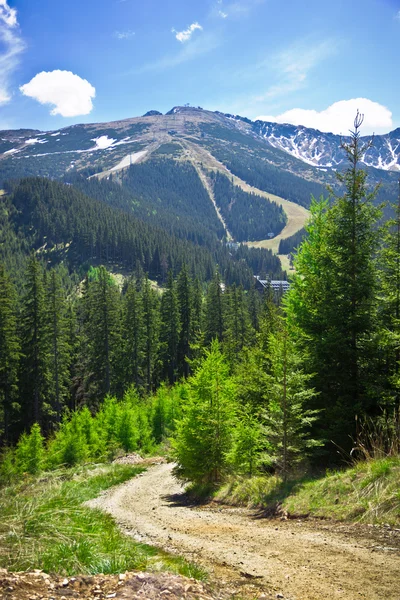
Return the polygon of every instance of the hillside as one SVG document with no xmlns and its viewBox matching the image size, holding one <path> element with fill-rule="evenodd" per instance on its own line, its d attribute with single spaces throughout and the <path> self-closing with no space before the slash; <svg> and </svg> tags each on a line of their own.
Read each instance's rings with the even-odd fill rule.
<svg viewBox="0 0 400 600">
<path fill-rule="evenodd" d="M 340 137 L 305 128 L 249 120 L 242 117 L 185 106 L 172 108 L 166 115 L 151 110 L 146 115 L 108 123 L 77 125 L 53 132 L 42 132 L 35 130 L 0 131 L 0 186 L 8 179 L 30 176 L 48 177 L 72 184 L 86 195 L 126 212 L 174 237 L 207 247 L 214 255 L 222 240 L 245 242 L 278 252 L 279 243 L 303 228 L 308 215 L 307 209 L 312 195 L 316 197 L 327 194 L 326 185 L 340 191 L 334 171 L 344 168 L 345 160 Z M 364 166 L 368 169 L 370 185 L 381 184 L 376 201 L 396 201 L 400 150 L 398 130 L 384 136 L 375 136 L 373 145 L 363 156 Z"/>
</svg>

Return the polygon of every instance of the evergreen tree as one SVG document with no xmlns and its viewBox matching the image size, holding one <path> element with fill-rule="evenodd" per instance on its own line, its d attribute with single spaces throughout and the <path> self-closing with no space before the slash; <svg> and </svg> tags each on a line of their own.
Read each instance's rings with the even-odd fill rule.
<svg viewBox="0 0 400 600">
<path fill-rule="evenodd" d="M 173 440 L 173 455 L 176 462 L 175 474 L 181 479 L 201 484 L 213 484 L 220 481 L 229 468 L 227 455 L 232 447 L 236 408 L 235 393 L 235 386 L 233 380 L 229 375 L 229 368 L 221 352 L 218 341 L 214 340 L 203 361 L 192 378 L 188 380 L 188 399 L 186 404 L 183 408 L 183 417 L 176 422 L 176 434 Z"/>
<path fill-rule="evenodd" d="M 104 266 L 100 266 L 93 281 L 89 283 L 89 292 L 88 296 L 89 306 L 89 317 L 87 325 L 87 335 L 89 342 L 89 348 L 91 373 L 90 374 L 94 388 L 94 399 L 101 401 L 105 395 L 116 389 L 118 382 L 118 361 L 121 337 L 120 332 L 120 294 L 117 286 Z"/>
<path fill-rule="evenodd" d="M 208 288 L 205 305 L 204 324 L 204 344 L 209 345 L 213 339 L 217 339 L 221 343 L 223 339 L 224 325 L 224 316 L 223 299 L 222 284 L 219 272 L 217 269 Z"/>
<path fill-rule="evenodd" d="M 385 417 L 390 420 L 391 416 L 395 430 L 395 435 L 400 445 L 400 180 L 399 183 L 399 197 L 397 205 L 392 206 L 395 216 L 387 221 L 384 227 L 383 243 L 378 260 L 380 289 L 379 290 L 379 314 L 381 346 L 382 350 L 377 376 L 381 382 L 381 406 L 385 413 Z"/>
<path fill-rule="evenodd" d="M 180 330 L 178 348 L 178 373 L 186 378 L 189 376 L 189 365 L 188 360 L 191 356 L 190 347 L 193 340 L 193 328 L 194 314 L 192 286 L 186 265 L 184 264 L 179 274 L 177 281 L 177 290 L 179 313 Z"/>
<path fill-rule="evenodd" d="M 371 204 L 375 193 L 368 193 L 366 185 L 367 173 L 359 167 L 359 160 L 368 147 L 361 146 L 359 129 L 363 118 L 357 113 L 354 130 L 351 135 L 350 143 L 342 145 L 349 158 L 349 168 L 338 177 L 345 190 L 344 196 L 336 197 L 331 209 L 322 204 L 313 206 L 311 224 L 307 229 L 309 237 L 300 247 L 296 261 L 296 275 L 287 298 L 287 310 L 289 321 L 293 325 L 302 348 L 309 350 L 309 373 L 315 373 L 313 382 L 320 395 L 315 406 L 325 408 L 324 425 L 325 435 L 343 448 L 349 448 L 355 431 L 355 416 L 374 410 L 373 376 L 376 353 L 376 301 L 377 279 L 375 260 L 378 238 L 376 225 L 380 212 Z"/>
<path fill-rule="evenodd" d="M 52 270 L 49 277 L 49 281 L 47 301 L 47 313 L 51 347 L 50 354 L 50 367 L 51 383 L 49 393 L 49 401 L 57 423 L 60 423 L 63 410 L 67 404 L 69 395 L 69 382 L 70 350 L 68 342 L 69 333 L 68 328 L 66 299 L 61 284 L 60 278 L 56 270 Z"/>
<path fill-rule="evenodd" d="M 159 327 L 160 323 L 159 316 L 159 300 L 157 292 L 153 290 L 147 276 L 143 283 L 142 295 L 143 311 L 143 327 L 145 339 L 145 352 L 144 363 L 146 387 L 148 392 L 152 390 L 156 381 L 156 373 L 158 365 L 157 360 L 159 341 Z"/>
<path fill-rule="evenodd" d="M 179 342 L 181 326 L 179 316 L 179 307 L 176 287 L 171 270 L 168 275 L 167 285 L 161 299 L 160 315 L 161 319 L 160 330 L 160 356 L 162 368 L 162 379 L 168 378 L 171 384 L 175 382 L 177 375 Z"/>
<path fill-rule="evenodd" d="M 11 433 L 10 429 L 19 409 L 18 398 L 18 372 L 20 356 L 20 343 L 17 328 L 16 297 L 16 293 L 8 275 L 5 270 L 3 265 L 0 264 L 0 417 L 2 425 L 0 428 L 0 439 L 7 445 L 11 440 Z"/>
<path fill-rule="evenodd" d="M 231 287 L 226 289 L 224 301 L 225 301 L 225 320 L 224 347 L 227 358 L 232 366 L 240 360 L 241 353 L 244 347 L 249 344 L 250 334 L 250 322 L 244 295 L 242 288 L 237 288 L 235 284 Z"/>
<path fill-rule="evenodd" d="M 302 460 L 309 454 L 311 449 L 319 445 L 317 441 L 312 439 L 310 433 L 310 426 L 316 418 L 316 412 L 307 408 L 309 401 L 315 394 L 314 390 L 309 387 L 310 375 L 305 374 L 302 365 L 302 360 L 292 340 L 288 334 L 287 328 L 284 323 L 280 332 L 270 336 L 270 348 L 269 352 L 270 366 L 270 371 L 267 377 L 267 408 L 262 412 L 267 448 L 268 462 L 281 473 L 285 479 L 296 463 Z"/>
<path fill-rule="evenodd" d="M 36 423 L 42 424 L 45 414 L 45 404 L 49 395 L 50 373 L 50 340 L 47 313 L 45 303 L 45 295 L 43 269 L 35 256 L 31 256 L 27 267 L 25 288 L 22 307 L 21 330 L 21 346 L 23 357 L 21 364 L 20 388 L 23 405 L 23 418 L 21 424 L 24 429 Z"/>
<path fill-rule="evenodd" d="M 142 301 L 141 295 L 134 280 L 130 280 L 127 287 L 124 302 L 124 326 L 123 330 L 124 350 L 124 373 L 125 387 L 129 387 L 132 382 L 138 390 L 143 384 L 144 380 L 143 365 L 144 365 L 145 347 L 144 319 Z"/>
</svg>

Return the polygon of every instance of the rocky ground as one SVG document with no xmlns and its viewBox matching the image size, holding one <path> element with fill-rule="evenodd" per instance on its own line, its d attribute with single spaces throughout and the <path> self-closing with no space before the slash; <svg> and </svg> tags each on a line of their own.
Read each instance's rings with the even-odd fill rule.
<svg viewBox="0 0 400 600">
<path fill-rule="evenodd" d="M 176 600 L 180 599 L 191 600 L 223 600 L 229 597 L 227 592 L 213 590 L 208 586 L 184 577 L 163 573 L 126 573 L 112 576 L 108 575 L 86 576 L 63 578 L 52 576 L 38 570 L 32 572 L 10 573 L 0 568 L 0 599 L 5 600 L 67 600 L 71 599 L 88 600 L 103 600 L 107 599 L 128 600 L 151 600 L 155 599 Z"/>
</svg>

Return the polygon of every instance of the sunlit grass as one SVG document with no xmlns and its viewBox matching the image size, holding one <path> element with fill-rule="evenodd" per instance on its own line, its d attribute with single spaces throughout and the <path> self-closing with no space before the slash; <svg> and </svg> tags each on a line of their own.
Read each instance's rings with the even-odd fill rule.
<svg viewBox="0 0 400 600">
<path fill-rule="evenodd" d="M 27 477 L 17 483 L 0 489 L 0 566 L 13 571 L 33 569 L 42 569 L 46 572 L 68 575 L 78 574 L 117 573 L 137 569 L 143 570 L 155 568 L 202 579 L 207 576 L 204 571 L 180 557 L 176 557 L 135 541 L 121 532 L 111 516 L 101 511 L 83 506 L 84 502 L 95 497 L 103 490 L 124 482 L 144 470 L 136 466 L 115 464 L 111 465 L 94 465 L 70 469 L 61 469 L 35 478 Z"/>
<path fill-rule="evenodd" d="M 305 478 L 284 482 L 278 476 L 260 476 L 244 479 L 234 479 L 219 490 L 216 499 L 225 502 L 269 509 L 273 512 L 277 506 L 293 515 L 308 515 L 316 517 L 331 518 L 338 520 L 348 520 L 369 523 L 398 525 L 400 521 L 400 457 L 396 456 L 360 462 L 345 470 L 327 473 L 323 478 Z"/>
</svg>

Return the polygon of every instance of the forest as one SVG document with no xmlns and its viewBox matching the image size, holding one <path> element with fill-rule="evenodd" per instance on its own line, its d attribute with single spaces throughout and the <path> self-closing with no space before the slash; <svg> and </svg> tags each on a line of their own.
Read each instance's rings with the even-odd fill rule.
<svg viewBox="0 0 400 600">
<path fill-rule="evenodd" d="M 28 258 L 22 285 L 15 286 L 5 266 L 0 273 L 0 434 L 4 452 L 1 471 L 3 477 L 62 464 L 72 464 L 134 450 L 147 452 L 163 443 L 174 460 L 176 477 L 200 486 L 219 486 L 230 475 L 280 474 L 285 480 L 301 469 L 343 464 L 353 452 L 393 454 L 399 453 L 400 413 L 400 206 L 392 207 L 396 217 L 382 224 L 381 213 L 367 187 L 367 173 L 358 166 L 363 151 L 359 130 L 362 119 L 357 117 L 350 144 L 344 146 L 350 163 L 346 171 L 338 175 L 344 192 L 342 196 L 311 201 L 311 216 L 297 253 L 291 287 L 279 305 L 270 289 L 261 294 L 252 285 L 246 289 L 237 282 L 229 283 L 215 264 L 208 284 L 184 259 L 179 268 L 167 265 L 162 294 L 143 271 L 137 270 L 120 283 L 103 265 L 91 266 L 78 286 L 63 263 L 48 266 L 39 252 Z M 49 214 L 39 200 L 48 185 L 58 220 L 47 231 L 47 238 L 57 245 L 61 230 L 69 223 L 80 241 L 79 252 L 98 244 L 103 257 L 115 222 L 107 212 L 107 228 L 98 230 L 96 239 L 86 239 L 85 219 L 77 219 L 65 209 L 58 211 L 59 193 L 68 195 L 68 186 L 27 179 L 11 190 L 18 225 L 16 239 L 23 232 L 23 244 L 29 241 L 22 205 L 29 199 L 32 223 L 39 233 Z M 123 254 L 124 248 L 111 243 L 108 251 Z M 26 195 L 29 185 L 38 193 Z"/>
<path fill-rule="evenodd" d="M 236 186 L 225 176 L 219 173 L 211 172 L 210 177 L 212 181 L 216 202 L 227 225 L 229 230 L 237 241 L 251 241 L 267 239 L 268 235 L 272 233 L 275 237 L 282 230 L 286 223 L 287 219 L 282 207 L 274 202 L 253 193 L 248 193 Z"/>
</svg>

